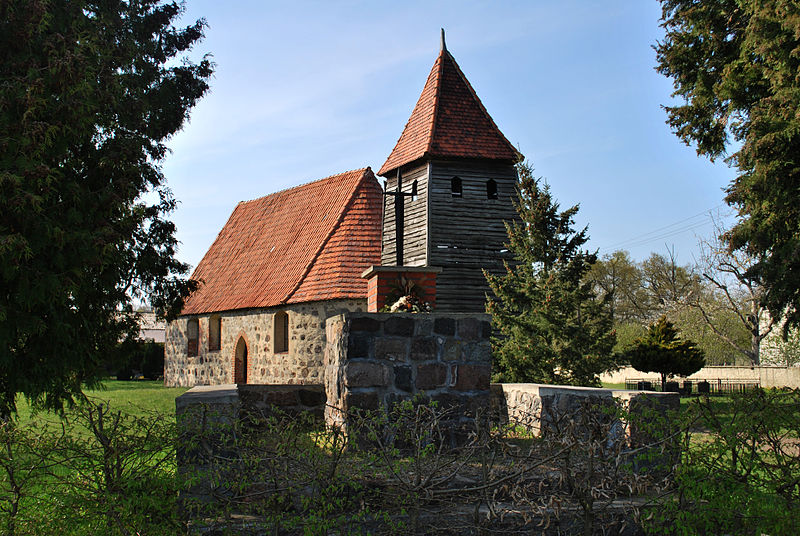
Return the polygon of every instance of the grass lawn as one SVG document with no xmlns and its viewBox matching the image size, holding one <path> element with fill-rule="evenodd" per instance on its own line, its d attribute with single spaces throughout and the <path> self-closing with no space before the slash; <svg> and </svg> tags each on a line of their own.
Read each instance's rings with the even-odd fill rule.
<svg viewBox="0 0 800 536">
<path fill-rule="evenodd" d="M 152 411 L 174 416 L 175 406 L 175 398 L 187 391 L 188 387 L 164 387 L 161 381 L 123 381 L 110 380 L 102 382 L 100 389 L 84 391 L 89 398 L 108 402 L 112 408 L 136 415 Z M 34 415 L 30 406 L 24 398 L 20 397 L 17 402 L 18 412 L 21 423 L 31 419 Z M 46 418 L 55 416 L 45 412 L 35 413 L 36 418 Z"/>
</svg>

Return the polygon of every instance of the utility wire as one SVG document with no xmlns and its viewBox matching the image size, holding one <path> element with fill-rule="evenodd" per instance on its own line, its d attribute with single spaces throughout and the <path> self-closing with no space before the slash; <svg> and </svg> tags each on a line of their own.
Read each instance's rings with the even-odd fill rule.
<svg viewBox="0 0 800 536">
<path fill-rule="evenodd" d="M 629 247 L 637 247 L 649 243 L 659 241 L 689 231 L 705 226 L 713 221 L 712 212 L 726 205 L 723 202 L 709 209 L 645 233 L 626 239 L 599 249 L 604 252 L 612 250 L 623 249 Z M 719 216 L 725 218 L 733 214 L 733 210 Z M 702 220 L 697 221 L 697 217 L 702 217 Z"/>
</svg>

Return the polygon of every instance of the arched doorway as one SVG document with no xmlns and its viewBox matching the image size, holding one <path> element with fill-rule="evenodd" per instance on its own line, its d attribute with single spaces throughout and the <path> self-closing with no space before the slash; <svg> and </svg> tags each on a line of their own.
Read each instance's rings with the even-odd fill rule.
<svg viewBox="0 0 800 536">
<path fill-rule="evenodd" d="M 240 337 L 236 345 L 234 363 L 234 383 L 239 384 L 247 384 L 247 367 L 248 351 L 246 342 L 244 337 Z"/>
</svg>

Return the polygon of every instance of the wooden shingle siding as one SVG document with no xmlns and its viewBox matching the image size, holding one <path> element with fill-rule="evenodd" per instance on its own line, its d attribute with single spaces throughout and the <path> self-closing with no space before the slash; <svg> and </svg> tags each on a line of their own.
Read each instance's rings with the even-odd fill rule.
<svg viewBox="0 0 800 536">
<path fill-rule="evenodd" d="M 432 161 L 431 166 L 431 178 L 429 182 L 430 208 L 430 248 L 429 265 L 443 268 L 437 279 L 437 310 L 444 312 L 458 311 L 476 312 L 485 310 L 485 295 L 491 291 L 481 270 L 485 269 L 496 274 L 503 274 L 503 260 L 512 260 L 511 254 L 506 251 L 507 237 L 504 221 L 512 221 L 519 218 L 513 204 L 516 194 L 516 171 L 513 165 L 484 161 Z M 461 179 L 462 197 L 452 197 L 451 180 L 455 175 Z M 486 184 L 492 178 L 497 184 L 497 199 L 487 199 Z"/>
<path fill-rule="evenodd" d="M 418 196 L 414 202 L 411 197 L 405 198 L 405 224 L 403 258 L 406 266 L 425 266 L 427 259 L 427 236 L 428 166 L 424 164 L 403 172 L 402 177 L 402 192 L 411 192 L 413 181 L 417 179 Z M 395 232 L 395 211 L 394 200 L 392 196 L 384 196 L 384 223 L 383 227 L 381 265 L 396 265 Z M 397 191 L 397 176 L 387 178 L 386 191 Z"/>
</svg>

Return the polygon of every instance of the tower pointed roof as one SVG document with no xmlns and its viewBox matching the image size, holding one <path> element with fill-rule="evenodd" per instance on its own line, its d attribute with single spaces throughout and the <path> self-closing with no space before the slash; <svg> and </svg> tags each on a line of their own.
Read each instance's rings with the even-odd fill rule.
<svg viewBox="0 0 800 536">
<path fill-rule="evenodd" d="M 518 160 L 521 156 L 496 125 L 445 45 L 443 31 L 441 50 L 432 68 L 422 92 L 400 138 L 378 174 L 384 176 L 403 165 L 425 157 L 477 158 L 514 161 Z"/>
</svg>

